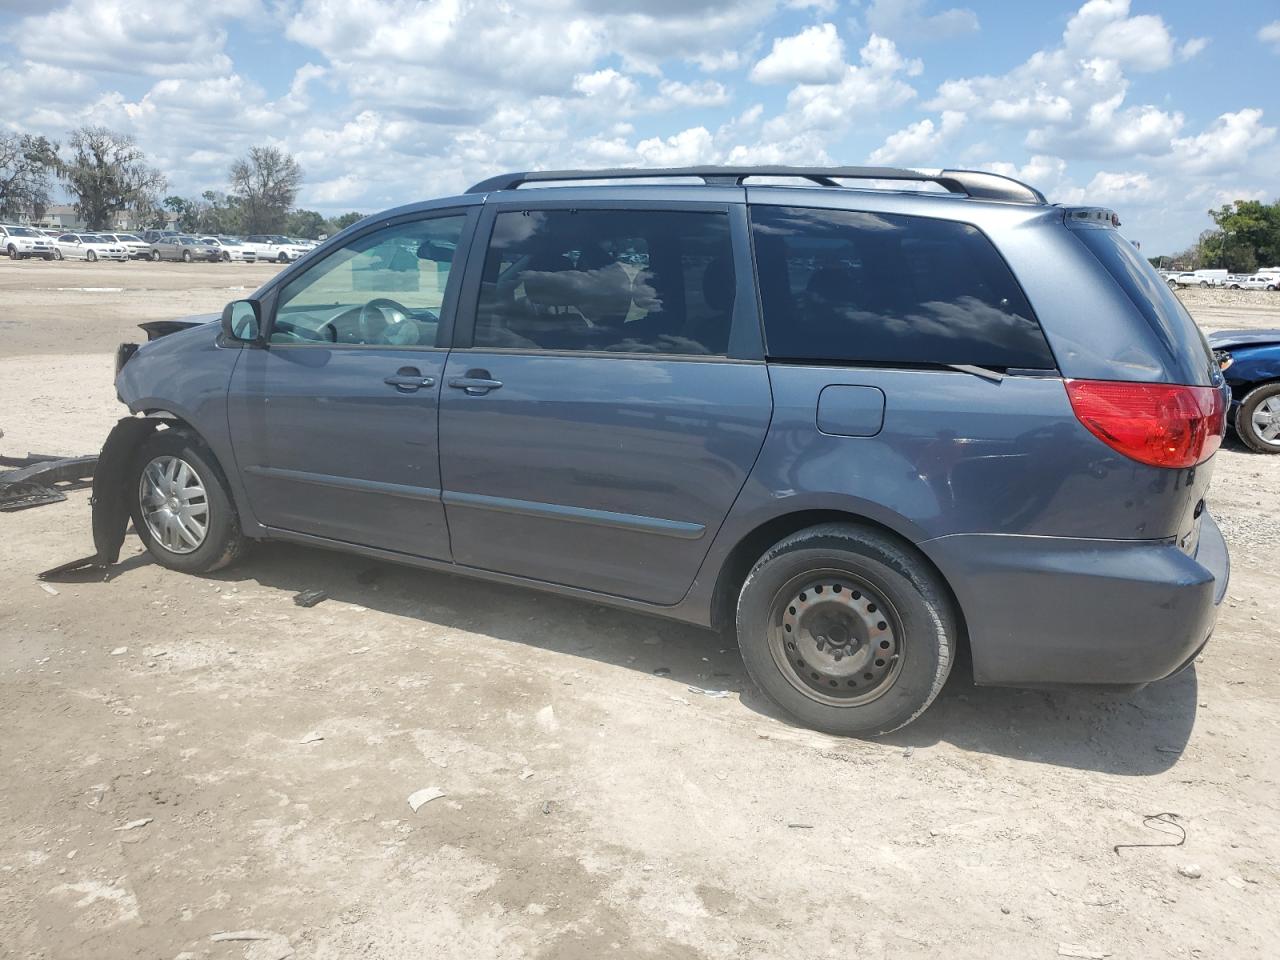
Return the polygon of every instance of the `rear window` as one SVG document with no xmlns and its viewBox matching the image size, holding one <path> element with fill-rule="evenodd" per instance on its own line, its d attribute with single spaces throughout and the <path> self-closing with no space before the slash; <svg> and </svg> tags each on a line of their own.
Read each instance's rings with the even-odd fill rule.
<svg viewBox="0 0 1280 960">
<path fill-rule="evenodd" d="M 1213 382 L 1211 351 L 1202 333 L 1175 293 L 1131 243 L 1110 227 L 1073 226 L 1072 231 L 1092 253 L 1122 289 L 1129 300 L 1174 353 L 1188 352 L 1205 362 L 1203 375 L 1196 381 L 1203 384 Z M 1197 373 L 1202 365 L 1196 363 Z"/>
<path fill-rule="evenodd" d="M 892 214 L 800 208 L 752 207 L 751 214 L 768 353 L 772 359 L 883 364 L 965 364 L 996 368 L 1050 369 L 1056 366 L 1043 334 L 1018 284 L 990 241 L 973 226 L 956 222 Z"/>
</svg>

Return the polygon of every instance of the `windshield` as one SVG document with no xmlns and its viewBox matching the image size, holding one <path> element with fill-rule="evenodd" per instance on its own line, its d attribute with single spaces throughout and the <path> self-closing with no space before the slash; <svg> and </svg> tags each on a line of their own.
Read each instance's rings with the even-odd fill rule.
<svg viewBox="0 0 1280 960">
<path fill-rule="evenodd" d="M 205 238 L 198 241 L 202 244 L 207 245 L 217 246 L 219 242 L 214 239 L 210 238 Z"/>
<path fill-rule="evenodd" d="M 8 228 L 8 232 L 11 236 L 34 237 L 39 237 L 43 235 L 29 228 L 19 227 L 15 227 L 13 228 Z"/>
<path fill-rule="evenodd" d="M 178 242 L 184 244 L 195 244 L 196 242 L 195 238 L 188 236 L 182 236 L 177 238 Z"/>
<path fill-rule="evenodd" d="M 88 243 L 104 243 L 109 242 L 99 235 L 81 235 L 81 241 Z"/>
<path fill-rule="evenodd" d="M 124 234 L 122 235 L 117 235 L 117 240 L 133 242 L 142 242 L 137 236 L 129 234 Z"/>
</svg>

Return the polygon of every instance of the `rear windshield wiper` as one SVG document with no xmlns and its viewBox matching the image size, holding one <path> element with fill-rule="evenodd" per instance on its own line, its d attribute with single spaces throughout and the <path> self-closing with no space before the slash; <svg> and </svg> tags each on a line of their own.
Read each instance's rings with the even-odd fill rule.
<svg viewBox="0 0 1280 960">
<path fill-rule="evenodd" d="M 951 369 L 980 377 L 997 383 L 1001 382 L 1006 378 L 1006 374 L 993 369 L 975 365 L 965 364 L 955 364 L 947 363 L 942 365 Z"/>
</svg>

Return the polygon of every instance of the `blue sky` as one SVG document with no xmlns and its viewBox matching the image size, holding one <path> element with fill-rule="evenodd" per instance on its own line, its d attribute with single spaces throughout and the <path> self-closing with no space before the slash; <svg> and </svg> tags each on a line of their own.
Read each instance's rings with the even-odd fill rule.
<svg viewBox="0 0 1280 960">
<path fill-rule="evenodd" d="M 451 192 L 499 170 L 543 167 L 704 163 L 874 163 L 995 169 L 1029 180 L 1058 202 L 1111 205 L 1147 253 L 1172 252 L 1210 225 L 1205 210 L 1237 197 L 1280 197 L 1280 6 L 1274 1 L 1152 3 L 1134 0 L 1016 3 L 851 0 L 527 0 L 497 3 L 448 0 L 64 0 L 44 4 L 0 0 L 0 127 L 62 138 L 75 126 L 93 122 L 132 134 L 182 195 L 223 188 L 231 160 L 252 145 L 271 143 L 296 153 L 307 175 L 300 204 L 326 212 L 366 211 Z"/>
</svg>

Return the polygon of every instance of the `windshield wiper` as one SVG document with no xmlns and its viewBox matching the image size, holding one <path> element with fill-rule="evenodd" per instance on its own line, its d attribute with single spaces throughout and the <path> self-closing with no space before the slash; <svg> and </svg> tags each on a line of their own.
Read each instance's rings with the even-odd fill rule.
<svg viewBox="0 0 1280 960">
<path fill-rule="evenodd" d="M 992 369 L 980 366 L 967 364 L 952 364 L 948 363 L 943 365 L 947 368 L 977 376 L 997 383 L 1001 382 L 1006 378 L 1006 374 L 1000 372 Z"/>
</svg>

